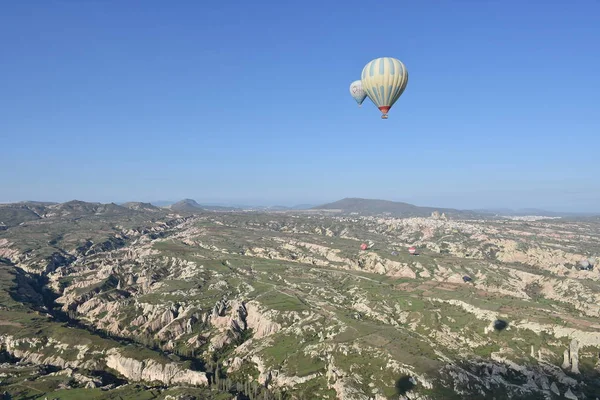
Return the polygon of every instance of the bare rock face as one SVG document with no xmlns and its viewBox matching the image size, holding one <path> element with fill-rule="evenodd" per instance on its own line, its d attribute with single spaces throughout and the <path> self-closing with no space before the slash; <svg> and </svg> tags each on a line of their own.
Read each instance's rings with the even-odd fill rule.
<svg viewBox="0 0 600 400">
<path fill-rule="evenodd" d="M 175 318 L 174 312 L 171 310 L 165 310 L 165 311 L 162 315 L 160 320 L 161 326 L 165 326 L 172 322 Z"/>
<path fill-rule="evenodd" d="M 157 337 L 164 339 L 173 338 L 177 338 L 186 333 L 186 320 L 182 319 L 177 319 L 166 325 L 157 333 Z"/>
<path fill-rule="evenodd" d="M 571 366 L 570 362 L 569 349 L 565 349 L 564 353 L 563 354 L 563 362 L 562 367 L 563 369 L 567 369 Z"/>
<path fill-rule="evenodd" d="M 563 359 L 562 368 L 567 369 L 571 368 L 571 372 L 576 374 L 580 374 L 579 367 L 579 356 L 578 352 L 579 348 L 579 341 L 576 339 L 572 339 L 569 348 L 564 351 L 563 355 Z"/>
<path fill-rule="evenodd" d="M 578 400 L 578 397 L 572 393 L 571 389 L 570 388 L 565 392 L 564 397 L 567 399 L 574 400 Z"/>
<path fill-rule="evenodd" d="M 539 375 L 535 377 L 537 378 L 536 381 L 538 385 L 542 390 L 546 391 L 550 390 L 550 385 L 549 380 L 547 376 L 542 374 L 539 374 Z"/>
<path fill-rule="evenodd" d="M 53 373 L 49 374 L 49 376 L 67 376 L 74 379 L 78 384 L 82 385 L 86 388 L 94 388 L 102 386 L 102 380 L 97 378 L 93 378 L 87 377 L 79 373 L 75 372 L 72 368 L 67 368 L 60 371 Z"/>
<path fill-rule="evenodd" d="M 578 352 L 579 346 L 579 342 L 575 339 L 574 338 L 571 342 L 569 352 L 570 350 L 571 372 L 574 373 L 579 374 L 580 372 L 578 366 L 579 368 L 579 356 Z"/>
<path fill-rule="evenodd" d="M 71 346 L 53 339 L 45 341 L 38 339 L 14 339 L 9 336 L 1 336 L 0 341 L 5 347 L 7 352 L 27 362 L 39 365 L 41 364 L 57 366 L 65 369 L 65 373 L 69 373 L 70 369 L 82 368 L 87 369 L 100 369 L 102 361 L 98 359 L 92 359 L 85 361 L 85 355 L 91 351 L 87 346 Z M 127 378 L 133 381 L 160 382 L 167 385 L 172 384 L 184 384 L 200 386 L 208 383 L 205 373 L 186 369 L 176 363 L 161 363 L 155 360 L 139 360 L 123 356 L 117 349 L 113 348 L 106 352 L 104 360 L 106 366 L 115 370 Z M 64 359 L 57 355 L 51 355 L 47 354 L 48 349 L 56 349 L 68 351 L 78 351 L 77 359 Z M 101 383 L 94 380 L 85 378 L 78 374 L 72 376 L 84 385 L 96 387 Z"/>
<path fill-rule="evenodd" d="M 8 336 L 0 336 L 0 345 L 4 347 L 8 353 L 18 358 L 22 361 L 38 365 L 50 365 L 62 368 L 77 368 L 96 369 L 100 367 L 99 362 L 92 359 L 84 360 L 86 354 L 89 350 L 87 346 L 70 346 L 52 339 L 44 340 L 36 338 L 17 339 L 7 335 Z M 76 359 L 61 357 L 61 353 L 57 354 L 52 354 L 52 349 L 69 350 L 78 351 Z"/>
<path fill-rule="evenodd" d="M 400 395 L 399 399 L 402 400 L 434 400 L 429 397 L 425 395 L 419 394 L 411 394 L 411 396 L 410 397 L 406 395 Z"/>
<path fill-rule="evenodd" d="M 141 361 L 122 356 L 116 349 L 110 349 L 106 361 L 107 366 L 115 370 L 127 378 L 134 381 L 161 382 L 168 385 L 177 383 L 201 386 L 202 385 L 207 385 L 208 381 L 205 373 L 184 369 L 180 366 L 174 363 L 162 364 L 154 360 L 145 360 Z"/>
<path fill-rule="evenodd" d="M 186 324 L 185 333 L 188 334 L 192 333 L 193 331 L 193 326 L 198 320 L 198 319 L 195 315 L 191 315 L 193 316 L 187 320 Z"/>
<path fill-rule="evenodd" d="M 204 337 L 200 335 L 196 336 L 194 336 L 187 341 L 187 343 L 190 347 L 195 348 L 201 347 L 201 346 L 207 342 L 207 339 Z"/>
<path fill-rule="evenodd" d="M 222 316 L 224 316 L 226 310 L 228 306 L 228 304 L 227 300 L 223 299 L 218 302 L 217 302 L 213 308 L 212 313 L 212 318 L 216 318 Z"/>
<path fill-rule="evenodd" d="M 240 369 L 242 365 L 242 359 L 238 357 L 235 357 L 229 366 L 228 371 L 229 373 L 234 372 Z"/>
<path fill-rule="evenodd" d="M 535 346 L 531 345 L 530 356 L 533 358 L 535 358 L 535 354 L 534 347 Z"/>
<path fill-rule="evenodd" d="M 264 312 L 257 302 L 249 302 L 246 306 L 247 311 L 246 322 L 249 328 L 253 329 L 255 338 L 260 338 L 268 336 L 281 330 L 281 325 L 273 320 L 272 318 L 275 313 L 271 311 L 272 310 Z"/>
</svg>

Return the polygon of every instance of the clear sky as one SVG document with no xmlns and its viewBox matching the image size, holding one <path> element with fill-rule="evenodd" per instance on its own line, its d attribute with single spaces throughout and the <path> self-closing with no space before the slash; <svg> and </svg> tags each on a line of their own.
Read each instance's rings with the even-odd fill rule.
<svg viewBox="0 0 600 400">
<path fill-rule="evenodd" d="M 275 204 L 319 203 L 347 197 L 379 198 L 445 207 L 538 207 L 556 210 L 600 211 L 600 2 L 596 0 L 498 1 L 453 0 L 421 1 L 201 1 L 33 0 L 3 2 L 0 11 L 0 201 L 40 200 L 63 201 L 74 199 L 105 202 L 195 199 L 200 202 Z M 403 60 L 411 76 L 406 90 L 385 121 L 368 98 L 360 110 L 347 90 L 368 61 L 385 55 Z"/>
</svg>

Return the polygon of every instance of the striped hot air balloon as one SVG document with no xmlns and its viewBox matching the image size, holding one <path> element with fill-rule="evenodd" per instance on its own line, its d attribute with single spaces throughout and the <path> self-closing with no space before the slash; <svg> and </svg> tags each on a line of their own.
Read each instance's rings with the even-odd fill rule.
<svg viewBox="0 0 600 400">
<path fill-rule="evenodd" d="M 408 250 L 411 255 L 414 255 L 416 252 L 416 248 L 414 247 L 410 247 Z"/>
<path fill-rule="evenodd" d="M 365 92 L 362 88 L 362 84 L 361 80 L 357 80 L 353 82 L 352 82 L 349 89 L 352 96 L 359 106 L 360 107 L 367 96 Z"/>
<path fill-rule="evenodd" d="M 366 243 L 362 243 L 360 247 L 362 251 L 363 250 L 364 251 L 365 249 L 366 251 L 368 247 Z"/>
<path fill-rule="evenodd" d="M 406 68 L 400 60 L 389 57 L 381 57 L 373 60 L 366 64 L 362 71 L 361 80 L 363 89 L 367 95 L 379 109 L 382 113 L 382 119 L 387 119 L 389 110 L 404 92 L 408 82 L 408 73 Z"/>
</svg>

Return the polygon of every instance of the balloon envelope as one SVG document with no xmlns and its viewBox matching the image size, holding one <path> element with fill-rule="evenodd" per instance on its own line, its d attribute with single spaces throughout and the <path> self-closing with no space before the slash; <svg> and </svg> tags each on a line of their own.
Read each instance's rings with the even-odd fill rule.
<svg viewBox="0 0 600 400">
<path fill-rule="evenodd" d="M 349 89 L 352 96 L 360 107 L 367 96 L 365 92 L 362 87 L 362 83 L 361 80 L 357 80 L 353 82 L 352 82 Z"/>
<path fill-rule="evenodd" d="M 382 113 L 382 119 L 387 119 L 389 110 L 395 103 L 403 93 L 408 83 L 408 73 L 406 68 L 400 60 L 389 57 L 381 57 L 373 60 L 366 64 L 362 71 L 361 80 L 363 89 L 367 95 L 379 109 Z"/>
<path fill-rule="evenodd" d="M 494 328 L 499 331 L 504 329 L 508 326 L 508 322 L 499 319 L 494 322 Z"/>
</svg>

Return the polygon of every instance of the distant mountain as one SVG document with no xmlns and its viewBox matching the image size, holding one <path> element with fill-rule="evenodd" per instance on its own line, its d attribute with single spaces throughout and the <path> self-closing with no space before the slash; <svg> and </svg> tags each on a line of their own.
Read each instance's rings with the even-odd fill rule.
<svg viewBox="0 0 600 400">
<path fill-rule="evenodd" d="M 157 207 L 167 207 L 171 205 L 177 203 L 174 201 L 150 201 L 149 203 Z"/>
<path fill-rule="evenodd" d="M 129 202 L 121 204 L 121 206 L 132 210 L 143 211 L 158 212 L 162 210 L 160 208 L 155 206 L 150 203 L 138 202 Z"/>
<path fill-rule="evenodd" d="M 22 201 L 15 204 L 21 204 L 29 206 L 47 206 L 59 204 L 60 203 L 55 202 L 51 202 L 35 201 Z"/>
<path fill-rule="evenodd" d="M 289 207 L 290 206 L 283 206 L 279 205 L 271 206 L 264 206 L 241 204 L 211 203 L 198 203 L 194 200 L 188 199 L 196 203 L 190 205 L 201 208 L 205 210 L 218 211 L 237 211 L 244 210 L 267 211 L 307 210 L 315 206 L 314 204 L 301 204 Z M 180 203 L 185 200 L 179 202 L 171 201 L 152 201 L 149 203 L 157 207 L 169 208 L 173 205 Z M 175 207 L 181 207 L 179 205 Z M 197 210 L 193 209 L 191 210 L 195 211 Z"/>
<path fill-rule="evenodd" d="M 136 211 L 113 203 L 104 204 L 97 202 L 87 202 L 76 200 L 66 202 L 45 207 L 44 217 L 57 216 L 75 218 L 83 216 L 94 215 L 116 216 L 117 215 L 130 215 Z"/>
<path fill-rule="evenodd" d="M 164 211 L 148 203 L 131 202 L 120 205 L 113 203 L 104 204 L 95 202 L 86 202 L 77 200 L 73 200 L 63 203 L 29 202 L 24 202 L 4 204 L 0 204 L 0 230 L 19 225 L 25 223 L 40 220 L 63 218 L 69 220 L 87 217 L 112 218 L 129 218 L 135 216 L 145 216 L 149 212 L 156 213 Z"/>
<path fill-rule="evenodd" d="M 170 209 L 179 212 L 196 213 L 204 211 L 215 211 L 219 212 L 236 211 L 240 209 L 231 206 L 213 205 L 202 205 L 198 203 L 192 199 L 185 199 L 169 206 Z"/>
<path fill-rule="evenodd" d="M 446 216 L 451 216 L 465 218 L 481 218 L 483 214 L 469 211 L 445 208 L 427 207 L 422 207 L 407 203 L 375 199 L 351 198 L 343 198 L 345 199 L 311 208 L 314 210 L 339 210 L 343 213 L 356 213 L 364 215 L 376 215 L 387 214 L 399 217 L 428 217 L 435 211 L 446 214 Z"/>
<path fill-rule="evenodd" d="M 202 206 L 192 199 L 184 199 L 169 206 L 171 210 L 179 212 L 184 212 L 193 213 L 202 212 L 203 210 Z"/>
<path fill-rule="evenodd" d="M 29 206 L 23 203 L 10 203 L 8 204 L 0 204 L 0 229 L 1 229 L 18 225 L 24 222 L 36 220 L 41 218 L 40 212 L 44 212 L 44 206 Z"/>
</svg>

